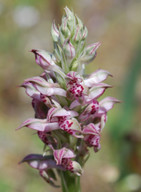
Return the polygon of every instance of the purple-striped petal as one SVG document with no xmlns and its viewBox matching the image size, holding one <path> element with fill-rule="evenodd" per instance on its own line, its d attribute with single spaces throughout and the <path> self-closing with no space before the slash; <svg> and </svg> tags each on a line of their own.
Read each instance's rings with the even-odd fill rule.
<svg viewBox="0 0 141 192">
<path fill-rule="evenodd" d="M 83 132 L 84 134 L 95 135 L 99 135 L 99 127 L 97 126 L 92 123 L 90 123 L 90 124 L 84 127 Z"/>
<path fill-rule="evenodd" d="M 100 126 L 101 130 L 104 128 L 107 121 L 107 114 L 106 113 L 102 115 L 101 118 Z"/>
<path fill-rule="evenodd" d="M 92 144 L 95 152 L 97 152 L 101 149 L 100 140 L 100 136 L 94 136 L 92 140 L 91 141 Z"/>
<path fill-rule="evenodd" d="M 80 60 L 80 62 L 86 64 L 84 63 L 88 63 L 94 59 L 96 55 L 96 51 L 101 44 L 102 43 L 98 42 L 87 46 L 84 50 L 84 51 Z"/>
<path fill-rule="evenodd" d="M 57 117 L 68 116 L 73 117 L 78 116 L 78 113 L 75 111 L 68 111 L 62 108 L 60 109 L 59 109 L 52 115 Z"/>
<path fill-rule="evenodd" d="M 34 118 L 30 118 L 28 119 L 21 124 L 18 128 L 19 129 L 23 127 L 27 126 L 31 124 L 38 123 L 45 123 L 46 121 L 47 120 L 43 120 Z"/>
<path fill-rule="evenodd" d="M 37 85 L 35 85 L 36 89 L 42 94 L 48 96 L 57 95 L 66 97 L 66 91 L 65 90 L 61 88 L 51 87 L 44 87 Z"/>
<path fill-rule="evenodd" d="M 92 117 L 90 116 L 96 113 L 96 112 L 99 108 L 99 102 L 96 100 L 92 100 L 90 103 L 80 115 L 80 117 L 79 115 L 80 120 L 84 121 L 88 119 L 90 117 Z"/>
<path fill-rule="evenodd" d="M 27 82 L 31 82 L 37 84 L 39 84 L 41 86 L 48 86 L 51 84 L 47 82 L 44 78 L 38 76 L 34 76 L 36 77 L 29 78 L 24 81 Z"/>
<path fill-rule="evenodd" d="M 87 95 L 85 98 L 87 102 L 89 102 L 94 99 L 97 99 L 99 97 L 105 92 L 106 88 L 110 88 L 113 87 L 109 85 L 104 83 L 98 83 L 100 84 L 96 84 L 92 86 L 94 87 L 89 90 L 89 94 L 87 98 Z"/>
<path fill-rule="evenodd" d="M 49 109 L 47 116 L 47 121 L 50 122 L 52 118 L 54 113 L 58 110 L 56 107 L 53 107 Z"/>
<path fill-rule="evenodd" d="M 40 100 L 40 92 L 36 90 L 36 89 L 32 83 L 28 82 L 24 82 L 21 86 L 22 87 L 26 88 L 25 89 L 26 94 L 30 97 L 35 99 Z"/>
<path fill-rule="evenodd" d="M 74 158 L 76 156 L 73 151 L 67 148 L 63 147 L 62 149 L 54 150 L 53 152 L 54 158 L 56 161 L 57 165 L 61 165 L 62 164 L 62 160 L 63 158 L 67 159 Z"/>
<path fill-rule="evenodd" d="M 94 43 L 90 45 L 89 44 L 86 48 L 86 52 L 90 54 L 90 55 L 94 55 L 96 51 L 101 44 L 100 42 L 95 42 L 97 43 Z"/>
<path fill-rule="evenodd" d="M 52 54 L 48 52 L 43 50 L 38 50 L 34 49 L 30 51 L 33 52 L 35 55 L 35 59 L 37 64 L 41 66 L 43 69 L 47 69 L 51 66 L 54 66 L 55 64 L 54 60 L 56 59 L 52 58 L 54 56 Z"/>
<path fill-rule="evenodd" d="M 24 86 L 28 87 L 26 86 L 30 87 L 29 86 L 34 90 L 36 90 L 36 91 L 41 93 L 41 94 L 49 96 L 56 95 L 64 96 L 65 98 L 66 94 L 66 91 L 64 89 L 60 88 L 59 84 L 55 83 L 50 83 L 46 81 L 46 80 L 41 77 L 37 77 L 39 76 L 31 78 L 26 79 L 23 85 L 21 86 L 26 87 Z"/>
<path fill-rule="evenodd" d="M 55 24 L 55 22 L 52 23 L 51 34 L 54 42 L 57 42 L 59 38 L 59 32 Z"/>
<path fill-rule="evenodd" d="M 30 51 L 33 52 L 35 55 L 35 59 L 37 64 L 42 67 L 46 72 L 46 70 L 49 71 L 53 71 L 59 73 L 64 79 L 65 77 L 65 75 L 61 68 L 57 65 L 56 65 L 55 61 L 56 63 L 56 59 L 53 54 L 52 54 L 48 52 L 43 50 L 38 50 L 34 49 Z"/>
<path fill-rule="evenodd" d="M 96 71 L 89 76 L 89 78 L 85 79 L 84 82 L 87 87 L 93 87 L 94 84 L 99 83 L 105 80 L 108 76 L 112 76 L 109 72 L 105 70 L 100 69 Z"/>
<path fill-rule="evenodd" d="M 63 46 L 64 51 L 67 58 L 69 59 L 73 59 L 75 56 L 75 49 L 71 42 L 67 41 L 69 42 L 66 42 Z"/>
<path fill-rule="evenodd" d="M 31 118 L 27 120 L 22 123 L 18 128 L 19 129 L 23 127 L 27 127 L 38 131 L 44 131 L 48 132 L 59 129 L 59 124 L 57 122 L 49 123 L 46 122 L 46 119 L 44 120 L 33 118 Z"/>
<path fill-rule="evenodd" d="M 105 111 L 106 112 L 112 109 L 115 103 L 120 103 L 121 101 L 116 99 L 116 98 L 111 97 L 107 97 L 105 98 L 99 102 L 100 106 L 100 111 Z"/>
</svg>

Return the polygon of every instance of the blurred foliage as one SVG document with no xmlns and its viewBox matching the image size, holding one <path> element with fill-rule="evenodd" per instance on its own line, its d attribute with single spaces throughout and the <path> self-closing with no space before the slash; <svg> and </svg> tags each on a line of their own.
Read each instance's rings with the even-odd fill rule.
<svg viewBox="0 0 141 192">
<path fill-rule="evenodd" d="M 0 165 L 1 172 L 0 181 L 0 191 L 5 192 L 13 192 L 62 191 L 60 190 L 54 190 L 38 177 L 38 173 L 29 168 L 25 165 L 18 165 L 18 162 L 27 154 L 33 152 L 41 153 L 43 145 L 37 138 L 36 134 L 25 128 L 21 131 L 15 132 L 16 127 L 25 119 L 34 115 L 30 103 L 30 99 L 25 95 L 24 90 L 18 88 L 25 78 L 39 75 L 42 71 L 35 63 L 33 55 L 28 51 L 34 48 L 52 50 L 52 45 L 50 32 L 51 24 L 54 19 L 58 24 L 63 13 L 63 7 L 67 6 L 76 12 L 86 25 L 89 32 L 88 43 L 100 41 L 102 44 L 98 51 L 97 59 L 87 67 L 87 74 L 98 68 L 101 68 L 109 71 L 114 75 L 114 79 L 110 78 L 106 82 L 115 86 L 114 90 L 109 90 L 104 94 L 111 95 L 124 101 L 122 104 L 115 107 L 108 115 L 108 122 L 105 130 L 103 130 L 102 141 L 102 148 L 100 152 L 96 154 L 92 151 L 91 156 L 85 168 L 84 174 L 82 177 L 82 192 L 88 191 L 109 192 L 140 192 L 141 168 L 141 120 L 140 122 L 141 110 L 141 50 L 140 34 L 141 28 L 141 0 L 102 0 L 98 1 L 88 0 L 79 0 L 75 1 L 67 0 L 38 0 L 2 0 L 0 3 L 0 24 L 1 28 L 0 33 L 0 93 L 0 105 L 1 109 L 0 114 L 0 128 L 1 132 L 0 137 L 0 154 L 1 152 Z"/>
<path fill-rule="evenodd" d="M 140 163 L 141 157 L 141 134 L 140 125 L 137 118 L 136 117 L 136 110 L 139 104 L 138 101 L 136 94 L 136 88 L 139 89 L 139 87 L 137 87 L 137 82 L 141 73 L 141 40 L 139 39 L 136 50 L 130 62 L 130 67 L 128 70 L 128 74 L 124 83 L 123 88 L 122 95 L 123 93 L 123 99 L 122 110 L 118 117 L 111 125 L 110 133 L 112 142 L 113 143 L 111 144 L 116 146 L 112 149 L 114 150 L 114 154 L 117 153 L 116 157 L 117 157 L 116 161 L 118 164 L 120 169 L 121 175 L 120 179 L 121 179 L 128 175 L 128 174 L 135 173 L 141 174 L 141 161 Z"/>
</svg>

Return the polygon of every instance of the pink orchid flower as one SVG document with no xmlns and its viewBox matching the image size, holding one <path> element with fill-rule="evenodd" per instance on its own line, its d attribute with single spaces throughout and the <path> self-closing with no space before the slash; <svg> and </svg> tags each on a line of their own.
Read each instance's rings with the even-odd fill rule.
<svg viewBox="0 0 141 192">
<path fill-rule="evenodd" d="M 66 6 L 65 10 L 65 14 L 62 18 L 62 23 L 58 27 L 53 21 L 51 32 L 54 48 L 52 53 L 42 50 L 31 49 L 31 52 L 34 53 L 36 63 L 43 69 L 43 73 L 39 76 L 35 76 L 31 78 L 26 79 L 21 86 L 25 88 L 25 92 L 32 100 L 32 105 L 35 112 L 35 118 L 29 118 L 20 125 L 18 129 L 25 127 L 35 130 L 38 137 L 44 144 L 43 155 L 33 154 L 26 156 L 21 162 L 26 162 L 32 167 L 38 170 L 42 178 L 47 182 L 56 187 L 56 173 L 61 177 L 63 192 L 72 191 L 71 187 L 75 185 L 79 185 L 78 178 L 83 173 L 82 168 L 86 162 L 89 156 L 89 147 L 93 147 L 95 152 L 99 151 L 101 147 L 100 143 L 101 133 L 107 121 L 108 113 L 116 103 L 121 102 L 113 97 L 100 98 L 108 88 L 112 88 L 112 86 L 103 82 L 109 77 L 113 77 L 107 70 L 99 69 L 89 75 L 84 74 L 86 65 L 96 57 L 97 51 L 101 43 L 97 42 L 86 46 L 86 38 L 88 34 L 88 30 L 81 20 L 71 11 Z M 79 191 L 79 187 L 77 186 L 73 191 Z M 55 174 L 54 169 L 58 170 Z"/>
<path fill-rule="evenodd" d="M 73 151 L 64 147 L 63 148 L 56 150 L 55 149 L 53 153 L 54 157 L 55 161 L 56 161 L 57 165 L 60 165 L 64 167 L 64 169 L 68 170 L 79 176 L 82 174 L 82 169 L 80 165 L 75 161 L 72 161 L 71 159 L 76 157 L 76 156 Z"/>
<path fill-rule="evenodd" d="M 84 127 L 83 131 L 84 135 L 85 133 L 86 135 L 84 138 L 85 141 L 89 147 L 93 147 L 95 152 L 98 152 L 96 151 L 100 150 L 101 146 L 100 145 L 100 128 L 97 126 L 91 123 L 90 124 Z"/>
</svg>

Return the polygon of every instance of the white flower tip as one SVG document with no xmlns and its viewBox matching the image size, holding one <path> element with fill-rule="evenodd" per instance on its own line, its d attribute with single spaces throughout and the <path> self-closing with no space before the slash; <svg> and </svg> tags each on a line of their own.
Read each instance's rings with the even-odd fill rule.
<svg viewBox="0 0 141 192">
<path fill-rule="evenodd" d="M 71 15 L 72 13 L 68 7 L 66 6 L 64 9 L 67 15 L 68 17 L 70 13 Z"/>
<path fill-rule="evenodd" d="M 102 43 L 100 42 L 95 43 L 97 44 L 97 49 L 100 45 L 101 46 Z"/>
</svg>

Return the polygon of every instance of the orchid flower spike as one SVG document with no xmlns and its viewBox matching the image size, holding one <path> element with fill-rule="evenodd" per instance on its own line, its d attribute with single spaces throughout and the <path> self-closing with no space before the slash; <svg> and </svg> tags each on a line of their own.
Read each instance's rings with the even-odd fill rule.
<svg viewBox="0 0 141 192">
<path fill-rule="evenodd" d="M 31 99 L 33 108 L 35 112 L 35 116 L 26 120 L 20 125 L 18 129 L 25 127 L 36 131 L 38 138 L 45 144 L 42 154 L 31 154 L 26 156 L 20 163 L 26 162 L 33 168 L 38 170 L 41 177 L 53 186 L 56 187 L 56 174 L 58 173 L 61 178 L 63 171 L 72 177 L 81 176 L 83 172 L 83 168 L 89 153 L 89 148 L 93 147 L 94 152 L 98 152 L 101 147 L 100 143 L 102 131 L 107 121 L 107 112 L 112 109 L 115 104 L 121 102 L 113 97 L 107 97 L 101 100 L 100 97 L 107 89 L 112 87 L 112 86 L 102 82 L 108 78 L 113 76 L 107 71 L 102 69 L 97 70 L 86 77 L 85 72 L 85 65 L 92 61 L 96 57 L 98 48 L 102 44 L 98 42 L 86 46 L 86 38 L 88 34 L 88 30 L 81 20 L 70 10 L 66 6 L 64 15 L 60 27 L 53 22 L 51 29 L 51 33 L 54 46 L 52 53 L 44 50 L 31 49 L 34 54 L 36 63 L 43 69 L 43 73 L 41 75 L 26 79 L 21 86 L 25 88 L 25 92 Z M 57 168 L 57 172 L 53 171 Z"/>
</svg>

